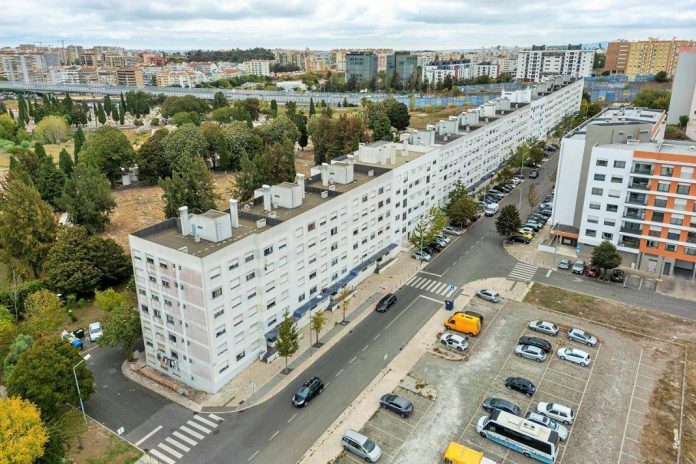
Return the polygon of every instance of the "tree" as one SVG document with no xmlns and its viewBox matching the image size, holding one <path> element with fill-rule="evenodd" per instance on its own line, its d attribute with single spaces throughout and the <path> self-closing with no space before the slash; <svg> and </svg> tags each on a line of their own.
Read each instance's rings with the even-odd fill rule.
<svg viewBox="0 0 696 464">
<path fill-rule="evenodd" d="M 11 350 L 16 330 L 16 322 L 19 317 L 19 311 L 13 308 L 13 312 L 17 316 L 13 316 L 5 305 L 0 305 L 0 359 L 4 359 Z M 10 296 L 6 290 L 5 295 Z"/>
<path fill-rule="evenodd" d="M 3 361 L 3 374 L 5 379 L 9 378 L 21 354 L 27 350 L 33 344 L 33 339 L 30 335 L 24 334 L 18 334 L 9 346 L 7 354 Z"/>
<path fill-rule="evenodd" d="M 102 126 L 95 130 L 83 145 L 79 155 L 83 160 L 92 160 L 96 165 L 100 171 L 104 173 L 109 181 L 113 184 L 122 177 L 122 168 L 128 168 L 133 164 L 135 157 L 134 151 L 126 136 L 120 131 L 114 127 L 110 126 Z"/>
<path fill-rule="evenodd" d="M 662 83 L 670 81 L 669 80 L 669 76 L 666 71 L 662 70 L 656 73 L 654 77 L 655 81 L 658 82 Z"/>
<path fill-rule="evenodd" d="M 75 168 L 73 174 L 66 182 L 58 203 L 63 210 L 68 213 L 68 217 L 73 224 L 84 226 L 90 234 L 103 232 L 110 221 L 109 215 L 117 205 L 113 198 L 109 182 L 105 175 L 101 173 L 94 163 L 88 160 L 79 163 Z"/>
<path fill-rule="evenodd" d="M 57 225 L 50 206 L 41 200 L 39 192 L 32 186 L 25 183 L 20 180 L 11 180 L 0 187 L 0 255 L 10 268 L 18 265 L 29 269 L 34 276 L 38 276 L 47 253 L 52 246 L 55 240 Z"/>
<path fill-rule="evenodd" d="M 44 455 L 44 447 L 48 439 L 48 433 L 42 421 L 39 409 L 29 401 L 18 397 L 0 398 L 0 441 L 3 445 L 0 449 L 0 462 L 16 464 L 33 464 L 36 460 Z"/>
<path fill-rule="evenodd" d="M 207 102 L 204 100 L 191 95 L 187 95 L 180 97 L 167 97 L 161 105 L 161 115 L 168 118 L 180 112 L 195 112 L 199 114 L 203 114 L 208 112 L 210 108 Z"/>
<path fill-rule="evenodd" d="M 172 176 L 166 179 L 161 179 L 159 183 L 163 190 L 163 198 L 165 202 L 165 214 L 167 218 L 175 217 L 178 213 L 179 206 L 187 206 L 192 213 L 201 213 L 214 208 L 217 197 L 213 180 L 204 160 L 200 157 L 195 157 L 189 154 L 184 154 L 179 160 L 173 170 Z"/>
<path fill-rule="evenodd" d="M 252 129 L 248 128 L 246 124 L 240 121 L 235 121 L 223 128 L 223 134 L 226 140 L 227 149 L 229 150 L 229 156 L 227 160 L 221 160 L 221 167 L 234 170 L 239 170 L 241 166 L 241 161 L 244 155 L 246 155 L 253 160 L 256 156 L 264 151 L 264 143 L 258 132 Z"/>
<path fill-rule="evenodd" d="M 161 178 L 167 177 L 171 175 L 171 166 L 167 160 L 162 143 L 162 140 L 170 133 L 165 127 L 158 130 L 139 147 L 136 156 L 136 160 L 138 167 L 138 176 L 140 180 L 154 184 Z"/>
<path fill-rule="evenodd" d="M 141 337 L 142 333 L 139 315 L 137 309 L 133 309 L 127 303 L 118 305 L 111 310 L 106 321 L 100 343 L 106 346 L 116 346 L 120 345 L 124 351 L 125 357 L 130 361 L 133 359 L 132 350 L 134 343 Z"/>
<path fill-rule="evenodd" d="M 605 240 L 594 248 L 591 257 L 591 264 L 601 269 L 603 275 L 605 275 L 607 270 L 613 269 L 621 265 L 622 259 L 615 246 L 610 242 Z"/>
<path fill-rule="evenodd" d="M 170 167 L 166 177 L 169 177 L 171 171 L 178 162 L 185 157 L 202 158 L 206 152 L 207 146 L 207 142 L 199 128 L 192 124 L 184 124 L 176 130 L 171 132 L 162 139 L 161 143 L 164 153 L 166 164 Z"/>
<path fill-rule="evenodd" d="M 532 209 L 536 206 L 539 201 L 539 196 L 536 187 L 534 183 L 530 183 L 529 187 L 528 188 L 526 200 L 527 199 L 528 206 Z"/>
<path fill-rule="evenodd" d="M 274 99 L 272 99 L 270 103 L 270 114 L 272 117 L 276 117 L 278 108 L 277 105 L 277 101 Z"/>
<path fill-rule="evenodd" d="M 85 141 L 84 133 L 81 126 L 79 126 L 75 132 L 74 137 L 74 153 L 73 151 L 75 165 L 78 161 L 78 155 Z"/>
<path fill-rule="evenodd" d="M 464 195 L 449 203 L 446 212 L 451 224 L 458 227 L 464 227 L 476 214 L 480 208 L 478 203 L 471 197 Z"/>
<path fill-rule="evenodd" d="M 313 99 L 314 98 L 310 97 L 309 110 L 309 115 L 310 117 L 316 114 L 316 111 Z"/>
<path fill-rule="evenodd" d="M 275 143 L 282 144 L 285 138 L 291 140 L 294 144 L 299 138 L 301 134 L 296 125 L 290 117 L 291 116 L 281 115 L 267 122 L 259 128 L 259 133 L 266 144 L 271 144 Z M 295 117 L 296 113 L 290 113 Z"/>
<path fill-rule="evenodd" d="M 109 95 L 105 95 L 103 99 L 103 107 L 106 114 L 111 114 L 113 108 L 111 100 Z"/>
<path fill-rule="evenodd" d="M 58 165 L 63 174 L 67 177 L 71 175 L 74 166 L 73 161 L 69 153 L 63 148 L 59 154 L 59 160 Z"/>
<path fill-rule="evenodd" d="M 679 116 L 679 126 L 682 128 L 686 128 L 686 127 L 688 124 L 689 120 L 689 116 L 687 115 L 683 115 Z"/>
<path fill-rule="evenodd" d="M 346 312 L 350 304 L 351 298 L 351 292 L 348 288 L 344 287 L 339 293 L 338 298 L 340 302 L 339 304 L 342 312 L 342 323 L 344 324 L 347 322 L 346 317 Z"/>
<path fill-rule="evenodd" d="M 344 114 L 335 119 L 326 114 L 322 114 L 311 118 L 307 125 L 307 130 L 313 143 L 315 154 L 315 163 L 320 164 L 353 151 L 354 142 L 356 137 L 363 142 L 369 141 L 369 137 L 364 119 L 360 117 Z"/>
<path fill-rule="evenodd" d="M 367 127 L 372 130 L 372 136 L 375 141 L 380 140 L 392 140 L 391 129 L 391 122 L 386 112 L 382 106 L 377 104 L 368 105 L 366 116 Z"/>
<path fill-rule="evenodd" d="M 61 300 L 56 294 L 46 289 L 43 289 L 29 295 L 25 302 L 26 320 L 26 327 L 34 339 L 39 339 L 50 336 L 54 336 L 62 325 L 66 323 L 67 316 Z"/>
<path fill-rule="evenodd" d="M 128 302 L 124 293 L 115 291 L 111 287 L 103 291 L 96 291 L 94 300 L 95 306 L 107 312 L 110 312 L 117 307 L 127 305 Z"/>
<path fill-rule="evenodd" d="M 36 186 L 41 195 L 41 198 L 55 208 L 57 208 L 59 198 L 65 182 L 65 175 L 56 166 L 52 159 L 43 152 L 43 148 L 40 144 L 36 144 L 36 148 L 40 147 L 43 154 L 40 158 L 41 164 L 38 178 L 36 182 Z"/>
<path fill-rule="evenodd" d="M 99 123 L 103 125 L 106 123 L 106 114 L 102 105 L 98 101 L 96 109 L 96 116 Z"/>
<path fill-rule="evenodd" d="M 15 140 L 15 135 L 17 131 L 17 126 L 13 118 L 8 114 L 0 114 L 0 139 L 11 140 Z"/>
<path fill-rule="evenodd" d="M 498 217 L 495 223 L 497 232 L 500 236 L 507 237 L 517 232 L 517 231 L 522 225 L 517 208 L 513 205 L 507 205 L 502 208 Z"/>
<path fill-rule="evenodd" d="M 119 116 L 119 123 L 120 125 L 124 125 L 125 123 L 125 115 L 126 109 L 124 105 L 122 104 L 120 105 L 119 106 L 118 114 Z"/>
<path fill-rule="evenodd" d="M 284 315 L 283 321 L 278 325 L 278 332 L 276 340 L 276 349 L 279 355 L 285 359 L 285 372 L 288 373 L 288 358 L 296 353 L 299 348 L 299 335 L 294 321 L 287 312 Z"/>
<path fill-rule="evenodd" d="M 326 317 L 323 311 L 318 311 L 314 314 L 313 314 L 310 321 L 312 329 L 315 334 L 317 344 L 319 343 L 319 339 L 320 333 L 324 326 L 326 322 Z M 311 344 L 311 339 L 310 342 Z"/>
<path fill-rule="evenodd" d="M 498 173 L 496 177 L 497 182 L 501 184 L 503 184 L 507 183 L 512 179 L 514 175 L 514 171 L 508 166 L 504 166 Z"/>
<path fill-rule="evenodd" d="M 200 115 L 195 112 L 179 112 L 170 117 L 168 122 L 179 127 L 185 124 L 192 124 L 196 126 L 200 125 L 201 121 Z"/>
<path fill-rule="evenodd" d="M 431 207 L 427 214 L 421 216 L 409 238 L 411 243 L 417 247 L 424 247 L 431 243 L 435 236 L 440 234 L 446 223 L 446 217 L 443 211 L 437 207 Z"/>
<path fill-rule="evenodd" d="M 405 130 L 408 128 L 410 121 L 410 117 L 408 107 L 404 104 L 396 101 L 393 97 L 389 97 L 381 103 L 385 109 L 391 125 L 400 132 Z"/>
<path fill-rule="evenodd" d="M 635 106 L 658 109 L 668 110 L 671 96 L 669 91 L 657 89 L 653 87 L 643 87 L 637 94 L 633 102 Z"/>
<path fill-rule="evenodd" d="M 78 351 L 61 339 L 53 338 L 49 340 L 35 342 L 28 350 L 21 354 L 13 370 L 12 375 L 6 382 L 8 393 L 13 396 L 19 396 L 36 404 L 41 412 L 41 416 L 46 422 L 57 418 L 67 405 L 79 405 L 79 400 L 72 368 L 83 360 Z M 94 391 L 94 379 L 92 373 L 83 362 L 74 369 L 80 388 L 81 397 L 85 402 Z"/>
<path fill-rule="evenodd" d="M 213 109 L 217 109 L 229 106 L 229 103 L 226 97 L 223 92 L 219 91 L 214 94 L 214 97 L 212 103 L 212 107 Z"/>
</svg>

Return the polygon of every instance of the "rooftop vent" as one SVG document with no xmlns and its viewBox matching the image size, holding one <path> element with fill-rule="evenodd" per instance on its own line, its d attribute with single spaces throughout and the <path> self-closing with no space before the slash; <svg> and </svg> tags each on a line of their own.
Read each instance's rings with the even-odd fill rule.
<svg viewBox="0 0 696 464">
<path fill-rule="evenodd" d="M 267 214 L 267 216 L 270 218 L 275 218 L 277 217 L 277 213 L 276 211 L 272 211 Z"/>
<path fill-rule="evenodd" d="M 265 219 L 260 219 L 256 221 L 256 225 L 257 229 L 261 229 L 265 227 L 266 227 L 266 219 L 264 218 Z"/>
<path fill-rule="evenodd" d="M 369 170 L 367 174 L 368 176 L 369 177 L 373 177 L 374 175 L 374 170 Z"/>
<path fill-rule="evenodd" d="M 322 199 L 328 198 L 328 191 L 322 191 L 320 195 Z M 335 190 L 335 187 L 334 188 Z"/>
</svg>

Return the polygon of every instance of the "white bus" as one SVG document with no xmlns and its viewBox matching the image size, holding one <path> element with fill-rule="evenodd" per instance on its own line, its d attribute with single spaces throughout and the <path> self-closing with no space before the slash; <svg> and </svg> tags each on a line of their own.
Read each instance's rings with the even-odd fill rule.
<svg viewBox="0 0 696 464">
<path fill-rule="evenodd" d="M 476 428 L 480 435 L 526 456 L 548 464 L 554 464 L 557 458 L 559 437 L 556 431 L 500 410 L 495 410 L 488 416 L 484 416 L 479 419 Z"/>
</svg>

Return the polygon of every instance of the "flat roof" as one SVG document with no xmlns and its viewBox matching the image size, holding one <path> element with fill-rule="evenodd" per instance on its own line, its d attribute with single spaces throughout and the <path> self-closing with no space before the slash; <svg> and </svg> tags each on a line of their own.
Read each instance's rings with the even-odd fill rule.
<svg viewBox="0 0 696 464">
<path fill-rule="evenodd" d="M 659 153 L 683 155 L 690 155 L 696 157 L 696 141 L 687 141 L 665 140 L 667 141 L 655 142 L 629 143 L 599 144 L 596 146 L 602 147 L 635 151 L 641 151 Z"/>
<path fill-rule="evenodd" d="M 571 138 L 584 138 L 588 127 L 593 125 L 610 126 L 614 125 L 619 126 L 645 124 L 655 124 L 661 122 L 661 117 L 664 111 L 659 109 L 654 109 L 635 107 L 626 107 L 620 108 L 611 107 L 605 109 L 590 119 L 586 121 L 566 137 Z"/>
</svg>

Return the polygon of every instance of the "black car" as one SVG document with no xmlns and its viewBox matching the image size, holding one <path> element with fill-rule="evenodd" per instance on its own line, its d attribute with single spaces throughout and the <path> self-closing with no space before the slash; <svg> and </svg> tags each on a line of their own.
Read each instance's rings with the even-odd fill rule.
<svg viewBox="0 0 696 464">
<path fill-rule="evenodd" d="M 429 246 L 427 246 L 423 248 L 422 251 L 432 256 L 433 256 L 440 250 L 437 250 Z"/>
<path fill-rule="evenodd" d="M 380 399 L 380 406 L 387 409 L 392 411 L 400 415 L 404 418 L 408 417 L 412 414 L 414 409 L 412 403 L 404 398 L 397 395 L 389 394 L 384 394 Z"/>
<path fill-rule="evenodd" d="M 539 348 L 543 350 L 544 352 L 549 353 L 552 349 L 552 344 L 548 341 L 542 338 L 536 337 L 525 336 L 521 336 L 518 342 L 518 344 L 534 346 Z"/>
<path fill-rule="evenodd" d="M 610 279 L 611 281 L 618 282 L 624 282 L 625 278 L 625 272 L 622 270 L 618 269 L 614 269 L 611 274 Z"/>
<path fill-rule="evenodd" d="M 430 243 L 427 246 L 434 249 L 438 251 L 442 251 L 444 248 L 443 244 L 439 243 L 441 242 L 434 241 Z"/>
<path fill-rule="evenodd" d="M 529 173 L 528 177 L 532 179 L 536 179 L 539 175 L 538 171 L 536 170 L 534 170 Z"/>
<path fill-rule="evenodd" d="M 520 408 L 515 404 L 503 399 L 497 398 L 486 398 L 482 404 L 483 409 L 490 413 L 494 410 L 501 410 L 517 416 L 521 416 L 522 412 Z"/>
<path fill-rule="evenodd" d="M 520 377 L 508 377 L 505 381 L 505 387 L 511 390 L 515 390 L 524 394 L 531 397 L 534 393 L 536 389 L 533 383 L 527 379 Z"/>
<path fill-rule="evenodd" d="M 83 328 L 77 328 L 72 332 L 73 336 L 79 339 L 81 339 L 85 337 L 85 332 Z"/>
<path fill-rule="evenodd" d="M 310 400 L 322 392 L 324 388 L 324 385 L 318 377 L 312 377 L 300 387 L 293 397 L 292 402 L 293 406 L 298 407 L 303 407 L 309 404 Z"/>
<path fill-rule="evenodd" d="M 392 305 L 396 303 L 397 299 L 396 295 L 389 293 L 382 298 L 378 303 L 376 307 L 376 312 L 386 312 Z"/>
<path fill-rule="evenodd" d="M 507 239 L 511 242 L 527 244 L 531 243 L 530 242 L 530 240 L 520 235 L 514 235 Z"/>
</svg>

